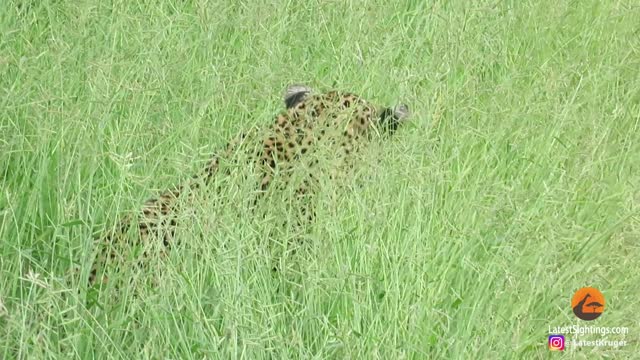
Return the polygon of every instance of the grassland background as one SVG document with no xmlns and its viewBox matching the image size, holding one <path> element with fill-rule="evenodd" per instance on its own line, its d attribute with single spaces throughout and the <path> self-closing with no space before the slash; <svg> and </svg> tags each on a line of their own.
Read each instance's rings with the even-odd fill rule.
<svg viewBox="0 0 640 360">
<path fill-rule="evenodd" d="M 4 1 L 0 24 L 0 358 L 230 358 L 547 358 L 547 327 L 578 324 L 568 304 L 574 291 L 587 284 L 602 289 L 608 305 L 595 326 L 629 326 L 626 348 L 586 348 L 563 355 L 571 358 L 638 357 L 639 309 L 640 91 L 640 4 L 636 1 L 252 1 Z M 271 274 L 261 237 L 272 224 L 245 218 L 234 222 L 225 209 L 208 209 L 217 215 L 197 231 L 206 236 L 156 266 L 166 268 L 163 285 L 135 298 L 100 294 L 107 305 L 88 307 L 82 283 L 65 283 L 65 273 L 79 265 L 86 274 L 93 230 L 114 224 L 119 214 L 136 208 L 148 195 L 188 177 L 235 132 L 252 125 L 268 123 L 281 106 L 281 91 L 291 82 L 303 82 L 320 89 L 346 89 L 383 104 L 405 101 L 414 111 L 412 122 L 384 145 L 373 148 L 359 174 L 359 191 L 323 191 L 322 208 L 308 248 L 280 277 Z"/>
</svg>

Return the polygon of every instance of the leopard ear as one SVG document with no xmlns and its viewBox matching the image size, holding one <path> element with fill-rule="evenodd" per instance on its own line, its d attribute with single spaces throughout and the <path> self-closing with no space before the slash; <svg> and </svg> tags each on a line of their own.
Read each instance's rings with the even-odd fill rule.
<svg viewBox="0 0 640 360">
<path fill-rule="evenodd" d="M 311 88 L 307 86 L 298 84 L 294 84 L 288 86 L 284 94 L 284 101 L 287 108 L 288 109 L 293 107 L 302 101 L 303 101 L 306 96 L 307 95 L 312 92 Z"/>
<path fill-rule="evenodd" d="M 393 110 L 394 116 L 397 122 L 401 122 L 407 119 L 411 114 L 411 113 L 407 105 L 403 104 L 399 104 L 395 106 Z"/>
<path fill-rule="evenodd" d="M 389 108 L 386 108 L 381 112 L 379 120 L 383 127 L 391 133 L 395 132 L 401 123 L 402 123 L 410 116 L 410 112 L 408 106 L 404 104 L 398 104 L 393 109 Z"/>
</svg>

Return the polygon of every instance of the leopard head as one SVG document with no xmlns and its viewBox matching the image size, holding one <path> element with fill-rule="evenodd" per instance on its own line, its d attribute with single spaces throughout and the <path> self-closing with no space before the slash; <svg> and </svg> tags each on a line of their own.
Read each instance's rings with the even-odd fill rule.
<svg viewBox="0 0 640 360">
<path fill-rule="evenodd" d="M 384 107 L 380 108 L 376 107 L 376 115 L 372 120 L 380 128 L 390 133 L 395 132 L 401 124 L 405 122 L 411 115 L 408 105 L 402 103 L 392 107 Z M 295 107 L 306 99 L 309 95 L 313 94 L 313 89 L 305 85 L 297 84 L 289 85 L 284 93 L 283 99 L 287 110 Z"/>
</svg>

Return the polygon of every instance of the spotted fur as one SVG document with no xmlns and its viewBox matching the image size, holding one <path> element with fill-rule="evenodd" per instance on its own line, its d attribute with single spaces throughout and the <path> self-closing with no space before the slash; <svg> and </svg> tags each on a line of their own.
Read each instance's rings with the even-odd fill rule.
<svg viewBox="0 0 640 360">
<path fill-rule="evenodd" d="M 284 177 L 300 168 L 307 169 L 301 181 L 295 184 L 295 194 L 300 197 L 308 196 L 319 177 L 332 176 L 331 172 L 313 170 L 319 161 L 319 156 L 329 156 L 336 169 L 352 166 L 349 161 L 372 137 L 394 132 L 409 115 L 407 105 L 400 105 L 393 108 L 380 108 L 354 94 L 334 91 L 316 94 L 308 86 L 294 85 L 287 88 L 284 95 L 285 110 L 277 115 L 270 126 L 260 129 L 254 129 L 242 134 L 228 144 L 226 150 L 212 158 L 205 168 L 186 183 L 166 191 L 144 203 L 139 213 L 122 219 L 114 230 L 106 233 L 100 237 L 97 245 L 98 253 L 89 276 L 90 284 L 105 283 L 109 280 L 104 270 L 108 263 L 122 264 L 126 257 L 122 255 L 122 248 L 142 244 L 143 259 L 151 255 L 144 245 L 151 238 L 162 242 L 161 253 L 166 253 L 175 244 L 176 228 L 179 223 L 179 214 L 194 196 L 198 196 L 203 187 L 210 187 L 211 180 L 221 171 L 221 162 L 238 160 L 238 154 L 245 154 L 246 165 L 252 166 L 258 176 L 257 183 L 258 192 L 281 191 L 288 183 L 286 178 L 277 180 L 279 188 L 271 190 L 275 175 Z M 303 208 L 300 212 L 306 222 L 313 220 L 314 213 L 312 209 Z"/>
</svg>

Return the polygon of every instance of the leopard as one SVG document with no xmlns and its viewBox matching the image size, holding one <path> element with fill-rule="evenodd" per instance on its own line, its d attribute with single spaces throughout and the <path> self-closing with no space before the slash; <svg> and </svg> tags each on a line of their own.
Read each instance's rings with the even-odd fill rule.
<svg viewBox="0 0 640 360">
<path fill-rule="evenodd" d="M 181 184 L 171 187 L 143 203 L 140 210 L 121 218 L 112 228 L 96 237 L 95 246 L 96 251 L 88 278 L 89 286 L 102 286 L 109 283 L 109 266 L 115 263 L 118 270 L 130 259 L 122 250 L 140 243 L 143 249 L 150 242 L 154 242 L 160 250 L 160 255 L 166 256 L 179 242 L 175 231 L 180 225 L 180 213 L 206 189 L 210 190 L 217 176 L 229 175 L 234 166 L 251 167 L 256 189 L 253 204 L 258 204 L 262 196 L 269 191 L 284 192 L 287 187 L 294 188 L 292 206 L 299 206 L 297 213 L 301 224 L 313 222 L 315 214 L 309 200 L 318 182 L 324 177 L 329 181 L 353 168 L 356 155 L 372 143 L 372 139 L 393 135 L 411 114 L 406 104 L 400 103 L 392 107 L 379 106 L 353 93 L 335 90 L 318 92 L 306 85 L 294 84 L 287 87 L 283 94 L 284 109 L 277 114 L 270 124 L 250 128 L 229 141 L 224 149 L 214 154 L 200 171 Z M 151 253 L 145 249 L 135 262 L 138 266 L 142 266 Z M 329 157 L 329 166 L 321 167 L 321 157 Z"/>
</svg>

